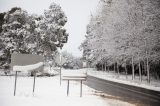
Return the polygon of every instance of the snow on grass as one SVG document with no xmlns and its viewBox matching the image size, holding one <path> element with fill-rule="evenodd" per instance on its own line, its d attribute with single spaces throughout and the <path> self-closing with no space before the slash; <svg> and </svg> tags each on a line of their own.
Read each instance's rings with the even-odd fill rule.
<svg viewBox="0 0 160 106">
<path fill-rule="evenodd" d="M 135 78 L 134 82 L 131 78 L 132 77 L 128 75 L 128 76 L 127 80 L 125 75 L 119 75 L 119 77 L 117 77 L 117 73 L 109 72 L 97 71 L 94 69 L 85 69 L 88 70 L 87 73 L 87 74 L 98 78 L 105 79 L 111 81 L 125 84 L 139 87 L 148 89 L 158 91 L 160 91 L 160 83 L 155 81 L 151 81 L 151 83 L 147 83 L 147 81 L 143 81 L 141 82 L 137 80 L 140 78 Z"/>
<path fill-rule="evenodd" d="M 35 64 L 22 66 L 16 66 L 18 65 L 13 66 L 13 71 L 21 71 L 25 72 L 34 70 L 41 67 L 43 64 L 43 62 L 40 62 Z"/>
<path fill-rule="evenodd" d="M 36 79 L 36 83 L 34 97 L 32 93 L 33 81 L 33 77 L 18 77 L 17 82 L 17 89 L 16 96 L 13 96 L 14 84 L 14 77 L 12 76 L 1 76 L 0 79 L 0 106 L 134 106 L 134 105 L 118 100 L 104 98 L 100 95 L 104 95 L 104 93 L 99 91 L 97 91 L 85 85 L 83 85 L 83 94 L 81 98 L 80 95 L 80 83 L 78 82 L 71 81 L 70 84 L 70 92 L 68 98 L 67 96 L 67 92 L 66 87 L 67 89 L 67 83 L 66 81 L 62 81 L 62 85 L 60 87 L 59 80 L 59 76 L 49 77 L 37 77 Z"/>
<path fill-rule="evenodd" d="M 46 73 L 47 73 L 51 75 L 55 75 L 59 74 L 59 72 L 60 68 L 58 66 L 57 70 L 53 69 L 53 67 L 50 67 L 44 66 L 42 74 L 43 72 Z"/>
</svg>

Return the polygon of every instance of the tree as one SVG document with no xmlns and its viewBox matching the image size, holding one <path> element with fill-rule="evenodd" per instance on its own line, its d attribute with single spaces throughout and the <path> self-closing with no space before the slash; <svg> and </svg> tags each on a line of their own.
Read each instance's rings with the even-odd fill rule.
<svg viewBox="0 0 160 106">
<path fill-rule="evenodd" d="M 4 22 L 4 17 L 6 13 L 0 13 L 0 34 L 2 31 L 2 26 Z"/>
<path fill-rule="evenodd" d="M 141 79 L 142 70 L 144 72 L 146 71 L 141 69 L 146 69 L 149 82 L 150 71 L 152 64 L 159 64 L 159 41 L 160 35 L 159 37 L 160 28 L 159 23 L 160 7 L 159 9 L 160 2 L 157 0 L 119 0 L 121 1 L 113 0 L 101 0 L 99 5 L 98 12 L 95 16 L 92 15 L 90 22 L 88 25 L 87 30 L 86 40 L 81 46 L 84 52 L 85 51 L 89 50 L 89 55 L 92 56 L 92 60 L 91 60 L 93 64 L 102 64 L 102 69 L 105 63 L 105 67 L 106 69 L 106 64 L 111 66 L 114 65 L 114 69 L 116 69 L 119 74 L 119 67 L 123 67 L 126 73 L 128 74 L 127 66 L 132 66 L 132 77 L 133 81 L 136 73 L 139 73 Z M 136 66 L 139 67 L 139 72 L 137 72 Z M 116 63 L 117 69 L 115 66 Z"/>
<path fill-rule="evenodd" d="M 4 61 L 3 65 L 8 64 L 10 63 L 11 53 L 15 52 L 22 53 L 28 53 L 29 51 L 28 46 L 28 42 L 26 42 L 26 39 L 32 34 L 31 31 L 32 29 L 33 31 L 33 26 L 32 21 L 29 16 L 28 13 L 20 8 L 16 7 L 14 7 L 4 15 L 4 22 L 2 26 L 1 39 L 2 43 L 3 42 L 4 47 L 5 48 L 1 49 L 1 53 L 4 53 L 1 55 L 1 59 L 2 57 Z"/>
<path fill-rule="evenodd" d="M 64 68 L 69 68 L 74 69 L 77 68 L 75 69 L 79 68 L 82 68 L 82 59 L 78 57 L 73 56 L 72 54 L 67 52 L 68 51 L 64 51 L 61 53 L 63 60 L 65 60 L 64 64 L 63 65 Z"/>
<path fill-rule="evenodd" d="M 37 26 L 38 39 L 39 37 L 38 41 L 41 41 L 41 43 L 39 43 L 39 47 L 43 50 L 47 52 L 49 52 L 56 51 L 57 47 L 62 48 L 65 42 L 66 44 L 68 39 L 68 34 L 66 33 L 66 29 L 63 28 L 66 22 L 67 22 L 67 18 L 62 10 L 60 6 L 54 3 L 52 3 L 49 7 L 49 9 L 44 11 L 44 15 L 42 15 L 41 19 L 40 17 L 40 21 L 39 19 L 37 23 L 38 28 Z"/>
<path fill-rule="evenodd" d="M 42 55 L 46 56 L 51 55 L 58 49 L 56 48 L 62 48 L 65 42 L 66 44 L 68 39 L 68 34 L 66 33 L 66 29 L 64 29 L 64 26 L 67 21 L 67 19 L 63 11 L 62 11 L 60 6 L 54 3 L 52 3 L 49 8 L 49 9 L 44 11 L 44 15 L 39 16 L 35 14 L 29 15 L 27 11 L 20 9 L 22 8 L 16 7 L 12 8 L 11 10 L 5 13 L 1 13 L 0 16 L 3 20 L 1 20 L 0 25 L 1 23 L 0 31 L 2 27 L 2 30 L 0 34 L 0 59 L 4 61 L 0 65 L 5 64 L 9 65 L 11 56 L 11 53 L 15 52 L 18 53 L 26 53 Z"/>
</svg>

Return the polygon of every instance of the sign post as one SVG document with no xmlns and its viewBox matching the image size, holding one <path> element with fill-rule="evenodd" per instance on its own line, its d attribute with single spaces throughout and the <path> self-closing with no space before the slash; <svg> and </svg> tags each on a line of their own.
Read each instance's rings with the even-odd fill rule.
<svg viewBox="0 0 160 106">
<path fill-rule="evenodd" d="M 82 97 L 82 81 L 81 79 L 80 90 L 80 97 Z"/>
<path fill-rule="evenodd" d="M 42 71 L 43 69 L 43 62 L 44 60 L 43 56 L 36 55 L 30 54 L 12 54 L 11 57 L 11 64 L 12 68 L 15 73 L 15 77 L 14 90 L 14 96 L 16 95 L 17 81 L 18 76 L 18 72 L 30 72 L 34 71 L 35 72 L 34 75 L 33 89 L 33 93 L 34 95 L 35 88 L 36 72 L 37 71 Z"/>
<path fill-rule="evenodd" d="M 58 63 L 59 67 L 59 74 L 60 84 L 61 86 L 61 66 L 62 68 L 61 63 L 61 53 L 60 53 L 56 56 L 55 61 Z"/>
<path fill-rule="evenodd" d="M 16 71 L 15 78 L 14 91 L 14 97 L 16 94 L 16 89 L 17 79 L 17 75 L 18 71 Z"/>
<path fill-rule="evenodd" d="M 60 53 L 60 86 L 61 84 L 61 79 L 62 81 L 61 75 L 62 77 L 61 73 L 62 75 L 61 71 L 62 65 L 62 58 Z"/>
<path fill-rule="evenodd" d="M 69 82 L 72 81 L 80 81 L 80 97 L 82 97 L 82 85 L 84 80 L 85 82 L 87 78 L 87 74 L 86 71 L 79 70 L 75 71 L 76 70 L 71 70 L 69 71 L 65 71 L 62 75 L 62 80 L 66 80 L 67 82 L 67 97 L 69 94 Z"/>
<path fill-rule="evenodd" d="M 34 96 L 35 86 L 36 74 L 36 72 L 34 72 L 34 76 L 33 89 L 33 94 Z"/>
<path fill-rule="evenodd" d="M 59 61 L 60 69 L 60 84 L 61 86 L 62 76 L 62 66 L 66 61 L 66 60 L 60 53 L 59 57 Z"/>
</svg>

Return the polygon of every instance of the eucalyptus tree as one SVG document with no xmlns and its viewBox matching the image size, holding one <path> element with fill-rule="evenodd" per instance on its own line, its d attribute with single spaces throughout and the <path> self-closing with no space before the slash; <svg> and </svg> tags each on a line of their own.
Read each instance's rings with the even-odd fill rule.
<svg viewBox="0 0 160 106">
<path fill-rule="evenodd" d="M 43 55 L 52 54 L 58 49 L 56 48 L 62 48 L 65 42 L 66 44 L 68 39 L 68 34 L 65 29 L 64 26 L 67 21 L 67 18 L 59 5 L 52 3 L 49 7 L 49 9 L 44 11 L 44 15 L 31 15 L 27 13 L 28 12 L 18 7 L 13 8 L 9 11 L 4 14 L 0 14 L 3 15 L 3 22 L 1 22 L 0 43 L 0 57 L 4 59 L 3 65 L 4 64 L 5 64 L 9 65 L 10 61 L 11 53 L 15 52 L 20 53 L 27 53 Z"/>
<path fill-rule="evenodd" d="M 15 7 L 13 8 L 5 14 L 3 20 L 4 18 L 4 23 L 2 25 L 1 40 L 4 46 L 4 48 L 0 50 L 3 54 L 2 57 L 4 57 L 6 59 L 4 63 L 7 64 L 11 63 L 10 62 L 10 54 L 14 52 L 23 53 L 27 53 L 29 52 L 28 43 L 26 41 L 27 38 L 32 35 L 31 30 L 35 29 L 34 28 L 34 24 L 32 20 L 30 20 L 30 18 L 27 12 L 26 11 L 21 9 L 22 8 Z"/>
<path fill-rule="evenodd" d="M 60 6 L 54 3 L 51 3 L 50 7 L 49 5 L 49 9 L 44 11 L 44 16 L 43 14 L 37 22 L 37 29 L 39 41 L 40 41 L 39 46 L 42 50 L 46 51 L 45 54 L 49 53 L 53 53 L 51 52 L 57 50 L 57 47 L 62 48 L 65 42 L 66 43 L 67 43 L 68 37 L 68 33 L 67 33 L 65 28 L 64 27 L 65 23 L 66 25 L 67 19 L 67 18 L 65 14 L 62 10 Z"/>
</svg>

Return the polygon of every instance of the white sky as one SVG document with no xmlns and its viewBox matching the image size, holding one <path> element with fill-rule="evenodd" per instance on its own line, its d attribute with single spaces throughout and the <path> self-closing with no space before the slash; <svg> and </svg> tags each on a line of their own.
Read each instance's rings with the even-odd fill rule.
<svg viewBox="0 0 160 106">
<path fill-rule="evenodd" d="M 78 48 L 81 43 L 85 38 L 84 36 L 86 32 L 86 25 L 88 24 L 90 17 L 91 13 L 93 14 L 95 11 L 99 0 L 0 0 L 0 12 L 4 12 L 10 10 L 11 8 L 16 6 L 26 10 L 30 13 L 43 14 L 44 9 L 48 9 L 50 3 L 54 2 L 60 5 L 67 16 L 68 20 L 67 24 L 65 26 L 69 34 L 69 38 L 68 42 L 63 48 L 63 50 L 66 50 L 76 56 L 80 56 L 82 55 L 82 51 L 81 53 Z"/>
</svg>

